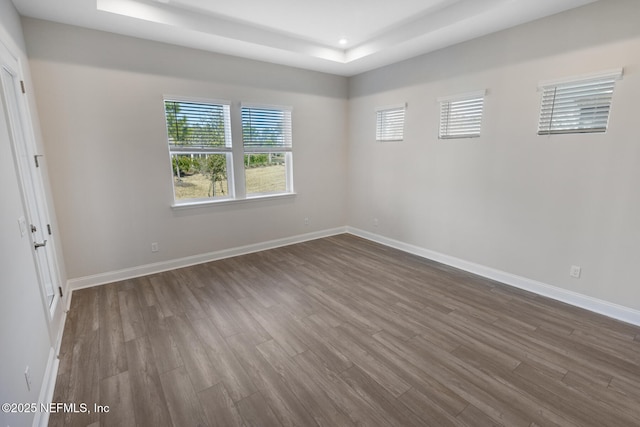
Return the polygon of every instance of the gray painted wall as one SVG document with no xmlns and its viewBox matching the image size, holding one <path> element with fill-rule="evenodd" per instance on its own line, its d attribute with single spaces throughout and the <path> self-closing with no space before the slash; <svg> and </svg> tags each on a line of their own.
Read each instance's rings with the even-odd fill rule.
<svg viewBox="0 0 640 427">
<path fill-rule="evenodd" d="M 52 180 L 69 276 L 76 278 L 340 226 L 346 224 L 438 252 L 635 309 L 640 309 L 640 291 L 633 286 L 640 230 L 635 221 L 640 205 L 633 183 L 638 182 L 638 146 L 633 133 L 634 115 L 633 96 L 639 85 L 637 77 L 640 5 L 630 0 L 613 0 L 597 3 L 347 79 L 36 20 L 24 19 L 27 45 L 50 162 Z M 294 105 L 294 154 L 296 198 L 184 210 L 171 210 L 171 187 L 161 102 L 164 94 Z M 625 66 L 625 75 L 616 88 L 609 132 L 603 135 L 536 136 L 540 81 L 590 73 Z M 487 88 L 482 137 L 468 140 L 438 141 L 438 97 Z M 374 143 L 375 107 L 408 101 L 406 140 L 399 144 Z M 568 276 L 570 265 L 582 266 L 582 277 L 577 280 Z M 148 244 L 159 241 L 161 252 L 152 255 Z M 305 215 L 312 219 L 309 228 L 302 225 Z"/>
<path fill-rule="evenodd" d="M 23 22 L 42 126 L 49 154 L 53 190 L 69 277 L 75 278 L 206 253 L 346 225 L 346 192 L 347 78 L 253 61 L 26 18 Z M 231 100 L 237 105 L 239 101 L 293 106 L 293 154 L 295 198 L 266 200 L 179 210 L 172 209 L 172 181 L 166 138 L 163 95 Z M 160 252 L 150 252 L 150 242 L 159 242 Z M 310 218 L 310 226 L 304 226 L 304 217 Z"/>
<path fill-rule="evenodd" d="M 23 21 L 52 185 L 69 277 L 75 278 L 346 225 L 639 310 L 640 296 L 634 269 L 640 254 L 640 191 L 640 145 L 633 127 L 638 118 L 633 96 L 639 93 L 640 3 L 629 0 L 608 0 L 347 79 L 30 19 Z M 296 198 L 172 211 L 171 177 L 166 147 L 162 101 L 164 94 L 293 105 Z M 16 219 L 24 214 L 8 143 L 2 139 L 0 175 L 3 203 L 0 209 L 0 284 L 0 343 L 0 401 L 36 401 L 51 344 L 27 240 L 19 237 Z M 535 134 L 539 100 L 537 82 L 625 66 L 625 78 L 617 84 L 610 126 L 607 134 L 540 137 Z M 438 141 L 438 97 L 488 88 L 482 136 L 474 140 Z M 374 142 L 375 107 L 408 101 L 406 140 L 395 145 Z M 25 58 L 20 21 L 10 2 L 0 2 L 0 34 Z M 0 424 L 30 425 L 32 417 L 0 415 Z M 30 364 L 36 391 L 25 392 L 23 369 Z M 584 275 L 578 281 L 567 276 L 570 264 L 582 265 Z M 160 253 L 151 254 L 149 243 L 160 242 Z M 309 216 L 312 225 L 304 227 L 303 218 Z M 33 94 L 29 93 L 34 118 Z M 32 86 L 25 66 L 27 85 Z"/>
<path fill-rule="evenodd" d="M 349 103 L 349 224 L 403 242 L 631 308 L 640 309 L 640 289 L 635 268 L 640 255 L 640 145 L 636 128 L 638 120 L 637 96 L 640 91 L 640 3 L 636 1 L 616 0 L 601 2 L 350 78 Z M 536 136 L 540 94 L 536 89 L 540 81 L 592 73 L 624 66 L 625 75 L 616 88 L 607 134 Z M 488 89 L 481 138 L 438 141 L 438 97 Z M 375 107 L 408 102 L 404 143 L 375 143 Z M 582 278 L 569 277 L 570 265 L 582 266 Z M 379 226 L 373 227 L 373 218 L 378 218 Z"/>
</svg>

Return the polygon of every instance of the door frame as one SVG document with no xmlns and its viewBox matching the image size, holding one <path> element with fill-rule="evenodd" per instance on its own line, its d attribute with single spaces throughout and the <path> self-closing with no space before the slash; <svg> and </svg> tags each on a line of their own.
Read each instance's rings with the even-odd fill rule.
<svg viewBox="0 0 640 427">
<path fill-rule="evenodd" d="M 32 244 L 36 243 L 36 237 L 30 232 L 28 224 L 35 222 L 33 218 L 38 218 L 38 227 L 46 223 L 51 224 L 51 209 L 44 184 L 42 168 L 29 163 L 28 159 L 35 159 L 36 153 L 41 163 L 44 159 L 37 147 L 32 117 L 29 110 L 27 97 L 23 89 L 24 75 L 20 58 L 11 51 L 0 36 L 0 83 L 3 87 L 0 103 L 3 107 L 2 111 L 6 117 L 14 163 L 17 172 L 22 202 L 22 207 L 27 217 L 27 233 Z M 53 288 L 53 300 L 49 305 L 41 265 L 35 247 L 32 253 L 35 270 L 37 274 L 39 290 L 49 332 L 51 345 L 57 350 L 62 330 L 62 319 L 68 297 L 60 272 L 59 258 L 57 252 L 55 234 L 47 235 L 41 227 L 39 235 L 46 235 L 48 241 L 46 247 L 49 271 L 44 273 L 50 275 Z M 11 77 L 11 82 L 6 82 L 4 78 L 5 69 Z M 11 103 L 7 97 L 15 95 L 15 102 Z M 58 287 L 63 290 L 61 298 Z"/>
</svg>

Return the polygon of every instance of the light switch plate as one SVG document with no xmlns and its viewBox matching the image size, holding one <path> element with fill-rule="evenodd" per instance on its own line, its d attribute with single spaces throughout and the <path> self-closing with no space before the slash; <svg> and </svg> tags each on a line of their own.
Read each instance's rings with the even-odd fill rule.
<svg viewBox="0 0 640 427">
<path fill-rule="evenodd" d="M 27 231 L 27 229 L 26 220 L 24 216 L 21 216 L 18 220 L 20 231 L 21 237 L 24 237 Z"/>
<path fill-rule="evenodd" d="M 572 265 L 570 269 L 570 276 L 576 278 L 580 278 L 581 272 L 581 268 L 580 266 Z"/>
</svg>

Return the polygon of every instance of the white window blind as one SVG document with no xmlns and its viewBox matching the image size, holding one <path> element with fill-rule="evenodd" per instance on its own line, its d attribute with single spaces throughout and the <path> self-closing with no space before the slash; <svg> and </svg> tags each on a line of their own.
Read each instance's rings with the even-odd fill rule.
<svg viewBox="0 0 640 427">
<path fill-rule="evenodd" d="M 405 105 L 400 106 L 388 107 L 383 107 L 376 110 L 376 141 L 402 141 L 403 139 L 405 114 Z"/>
<path fill-rule="evenodd" d="M 174 201 L 176 205 L 181 205 L 233 198 L 235 190 L 233 184 L 233 160 L 230 118 L 230 103 L 223 101 L 204 102 L 188 100 L 164 99 L 168 143 L 173 179 Z"/>
<path fill-rule="evenodd" d="M 292 145 L 292 130 L 291 109 L 286 107 L 266 107 L 243 105 L 241 110 L 243 143 L 246 151 L 262 151 L 266 149 L 271 152 L 282 151 L 291 151 Z"/>
<path fill-rule="evenodd" d="M 587 78 L 541 85 L 542 97 L 538 129 L 538 135 L 574 133 L 592 133 L 603 132 L 607 130 L 613 93 L 616 81 L 622 77 L 622 70 L 604 74 L 598 77 Z"/>
<path fill-rule="evenodd" d="M 484 103 L 486 91 L 477 92 L 438 99 L 440 103 L 440 115 L 439 138 L 446 139 L 480 137 Z"/>
<path fill-rule="evenodd" d="M 170 151 L 207 152 L 214 148 L 231 148 L 230 108 L 229 104 L 200 103 L 183 101 L 165 100 L 165 112 Z"/>
</svg>

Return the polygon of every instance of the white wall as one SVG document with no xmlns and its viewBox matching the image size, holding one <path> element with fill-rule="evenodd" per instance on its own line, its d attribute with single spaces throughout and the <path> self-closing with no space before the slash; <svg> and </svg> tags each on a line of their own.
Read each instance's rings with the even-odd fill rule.
<svg viewBox="0 0 640 427">
<path fill-rule="evenodd" d="M 346 192 L 347 82 L 346 78 L 242 59 L 38 20 L 24 18 L 23 22 L 43 134 L 49 155 L 52 184 L 69 278 L 77 278 L 257 243 L 346 225 Z M 179 210 L 172 209 L 172 189 L 162 100 L 164 94 L 213 99 L 221 99 L 293 106 L 294 184 L 297 197 Z M 151 254 L 150 242 L 159 242 L 160 252 Z M 310 217 L 310 226 L 304 226 L 304 217 Z"/>
<path fill-rule="evenodd" d="M 640 145 L 637 132 L 638 114 L 637 98 L 640 91 L 640 1 L 613 0 L 594 4 L 367 73 L 350 79 L 349 120 L 349 225 L 416 246 L 638 310 L 640 298 L 636 268 L 640 253 Z M 540 94 L 536 90 L 539 81 L 585 74 L 624 66 L 626 76 L 617 85 L 607 134 L 536 136 Z M 435 98 L 487 88 L 482 136 L 476 139 L 438 140 L 438 104 Z M 375 143 L 375 107 L 401 103 L 408 102 L 404 143 Z M 569 277 L 570 265 L 582 266 L 582 277 L 577 280 Z M 379 226 L 373 227 L 373 218 L 378 218 Z"/>
<path fill-rule="evenodd" d="M 636 310 L 640 309 L 640 290 L 635 285 L 634 263 L 640 257 L 638 215 L 640 208 L 638 146 L 633 127 L 636 120 L 634 96 L 639 91 L 640 4 L 632 0 L 607 0 L 351 78 L 337 77 L 31 19 L 23 22 L 49 163 L 69 278 L 78 278 L 341 226 L 348 225 L 423 248 Z M 294 106 L 294 153 L 296 198 L 172 211 L 171 180 L 165 138 L 162 96 L 166 94 L 281 104 Z M 602 135 L 536 136 L 540 81 L 590 73 L 624 66 L 626 76 L 617 85 L 609 132 Z M 482 137 L 470 140 L 438 141 L 438 97 L 488 88 Z M 375 107 L 408 102 L 406 140 L 396 145 L 374 142 Z M 570 265 L 582 266 L 582 278 L 575 280 L 568 275 Z M 160 253 L 150 253 L 150 242 L 160 242 Z M 305 215 L 312 219 L 309 228 L 302 225 Z"/>
<path fill-rule="evenodd" d="M 0 206 L 0 403 L 38 402 L 52 342 L 37 279 L 30 243 L 28 236 L 21 237 L 17 219 L 26 215 L 22 202 L 17 174 L 13 160 L 13 155 L 8 133 L 4 107 L 0 98 L 0 197 L 1 201 Z M 0 1 L 0 42 L 15 55 L 19 55 L 25 64 L 26 60 L 19 17 L 11 2 Z M 15 414 L 0 412 L 0 426 L 31 426 L 34 414 Z M 24 374 L 26 366 L 30 367 L 32 382 L 31 392 L 27 390 Z"/>
</svg>

